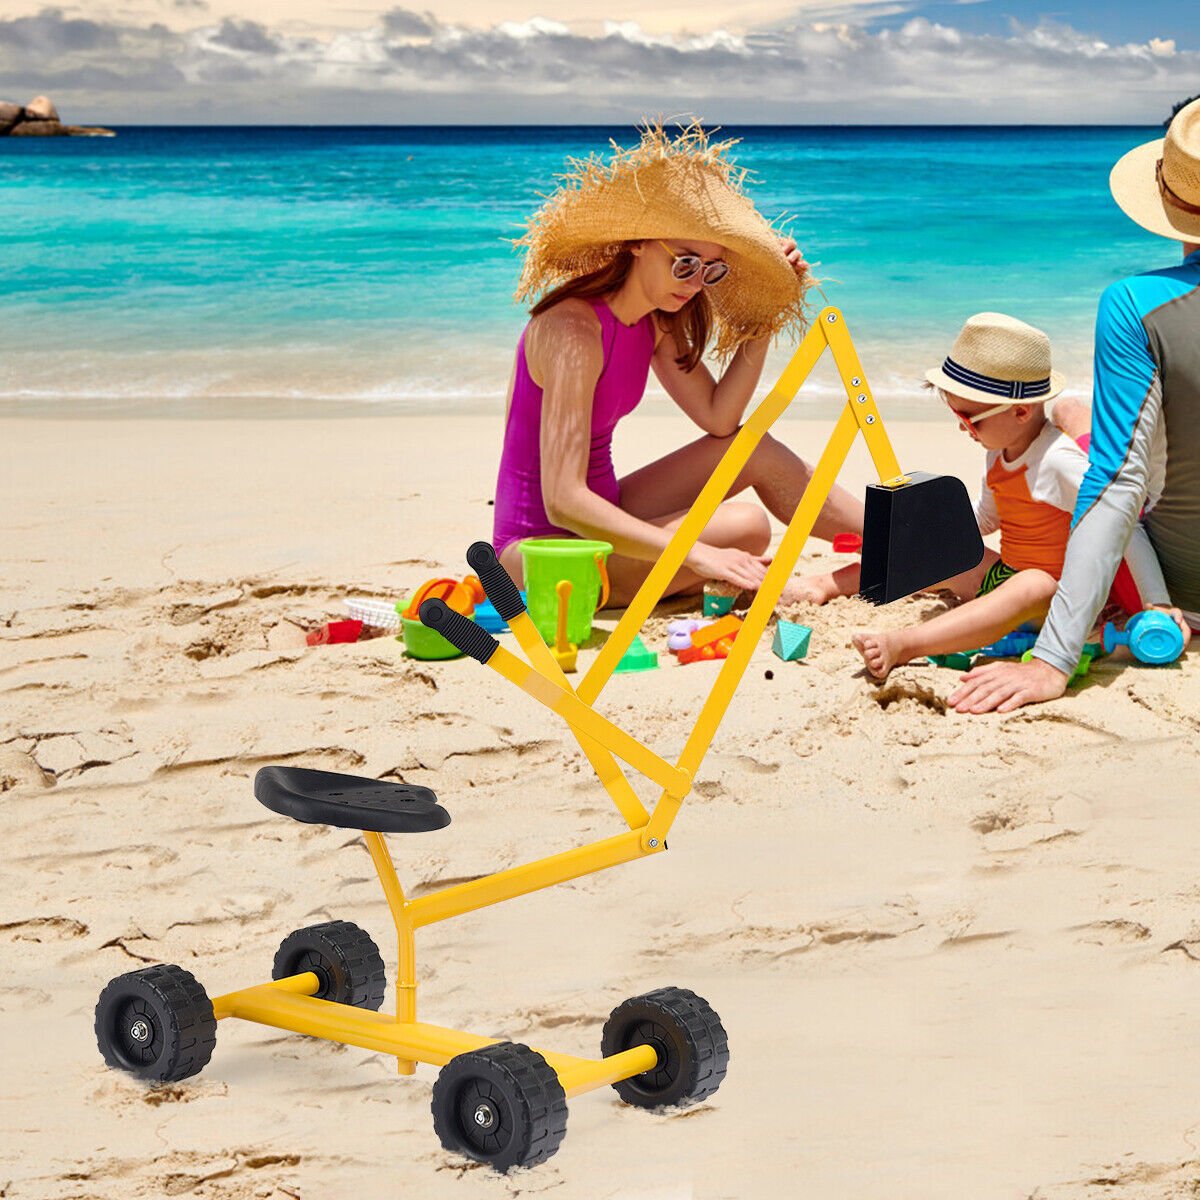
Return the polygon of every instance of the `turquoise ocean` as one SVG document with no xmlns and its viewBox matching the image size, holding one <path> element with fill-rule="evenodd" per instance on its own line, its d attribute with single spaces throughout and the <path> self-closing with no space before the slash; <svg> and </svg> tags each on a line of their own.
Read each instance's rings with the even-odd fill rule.
<svg viewBox="0 0 1200 1200">
<path fill-rule="evenodd" d="M 0 140 L 0 413 L 304 411 L 337 403 L 349 411 L 495 410 L 501 404 L 524 312 L 512 299 L 520 258 L 510 244 L 571 157 L 637 140 L 633 127 L 163 128 L 120 128 L 115 139 Z M 1125 127 L 771 127 L 726 127 L 720 136 L 740 137 L 737 160 L 752 171 L 751 195 L 769 219 L 782 219 L 822 278 L 824 298 L 843 309 L 876 392 L 902 416 L 921 411 L 920 372 L 941 358 L 965 316 L 985 308 L 1008 312 L 1046 328 L 1075 391 L 1087 392 L 1095 304 L 1104 286 L 1125 274 L 1175 262 L 1179 253 L 1125 219 L 1107 193 L 1108 170 L 1121 153 L 1162 130 Z M 825 368 L 802 393 L 796 411 L 829 407 L 837 379 Z M 790 347 L 776 347 L 766 374 L 781 367 Z"/>
</svg>

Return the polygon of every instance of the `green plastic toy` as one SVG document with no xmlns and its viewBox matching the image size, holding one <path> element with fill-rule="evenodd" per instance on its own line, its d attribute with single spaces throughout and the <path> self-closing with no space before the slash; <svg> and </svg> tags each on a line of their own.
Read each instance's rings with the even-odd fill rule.
<svg viewBox="0 0 1200 1200">
<path fill-rule="evenodd" d="M 554 644 L 558 631 L 558 582 L 566 580 L 572 584 L 568 606 L 566 637 L 568 642 L 581 647 L 591 636 L 593 614 L 607 603 L 609 588 L 606 561 L 613 548 L 609 542 L 569 538 L 537 538 L 521 540 L 519 547 L 523 560 L 529 614 L 545 642 Z"/>
<path fill-rule="evenodd" d="M 423 660 L 444 660 L 462 657 L 462 652 L 434 629 L 427 628 L 418 620 L 401 615 L 402 635 L 396 639 L 404 642 L 407 654 L 411 657 Z M 408 608 L 410 601 L 408 597 L 396 604 L 395 608 L 398 614 L 402 614 Z"/>
<path fill-rule="evenodd" d="M 977 651 L 967 651 L 938 655 L 927 656 L 927 661 L 934 665 L 954 670 L 966 671 L 970 669 Z"/>
<path fill-rule="evenodd" d="M 614 669 L 616 673 L 630 673 L 658 669 L 658 655 L 646 647 L 639 635 L 634 637 L 633 643 L 619 661 Z"/>
<path fill-rule="evenodd" d="M 703 597 L 703 616 L 708 617 L 718 617 L 726 615 L 731 612 L 736 597 L 716 594 L 711 594 L 706 592 Z"/>
<path fill-rule="evenodd" d="M 808 652 L 812 631 L 810 627 L 801 624 L 780 620 L 777 623 L 773 639 L 772 650 L 783 661 L 797 661 L 805 658 Z"/>
</svg>

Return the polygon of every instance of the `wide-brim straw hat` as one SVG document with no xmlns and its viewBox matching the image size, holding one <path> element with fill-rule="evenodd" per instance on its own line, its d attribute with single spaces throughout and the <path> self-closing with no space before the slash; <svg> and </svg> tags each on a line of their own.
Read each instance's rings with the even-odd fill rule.
<svg viewBox="0 0 1200 1200">
<path fill-rule="evenodd" d="M 529 222 L 527 233 L 514 243 L 527 249 L 515 299 L 534 300 L 560 284 L 608 265 L 626 242 L 652 239 L 719 242 L 731 269 L 718 285 L 704 289 L 713 313 L 714 352 L 723 359 L 746 340 L 804 327 L 803 297 L 806 287 L 786 259 L 776 231 L 743 191 L 747 173 L 727 157 L 736 139 L 714 143 L 698 122 L 670 137 L 659 123 L 644 127 L 639 145 L 623 149 L 614 142 L 610 159 L 595 155 L 583 160 L 571 159 L 561 184 Z"/>
<path fill-rule="evenodd" d="M 1065 385 L 1065 376 L 1052 368 L 1050 340 L 1043 331 L 1005 314 L 986 312 L 971 316 L 964 324 L 943 364 L 926 372 L 925 379 L 932 385 L 956 396 L 992 406 L 1042 402 L 1057 396 Z"/>
<path fill-rule="evenodd" d="M 1137 147 L 1123 156 L 1112 169 L 1109 182 L 1111 192 L 1118 205 L 1134 221 L 1152 233 L 1168 238 L 1193 243 L 1200 243 L 1200 100 L 1195 100 L 1175 114 L 1165 136 Z"/>
</svg>

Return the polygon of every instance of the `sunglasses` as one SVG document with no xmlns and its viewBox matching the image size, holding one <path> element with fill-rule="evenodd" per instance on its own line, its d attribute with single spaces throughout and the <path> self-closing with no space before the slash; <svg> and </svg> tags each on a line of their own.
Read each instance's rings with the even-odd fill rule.
<svg viewBox="0 0 1200 1200">
<path fill-rule="evenodd" d="M 978 435 L 978 425 L 984 420 L 1010 408 L 1010 404 L 997 405 L 982 412 L 969 417 L 952 406 L 948 399 L 946 402 L 952 414 L 970 431 Z"/>
<path fill-rule="evenodd" d="M 666 243 L 659 240 L 659 244 L 670 254 L 673 260 L 671 272 L 673 278 L 680 281 L 687 281 L 702 271 L 701 281 L 704 286 L 713 286 L 726 277 L 730 268 L 728 263 L 723 261 L 706 262 L 699 256 L 692 254 L 676 254 Z"/>
</svg>

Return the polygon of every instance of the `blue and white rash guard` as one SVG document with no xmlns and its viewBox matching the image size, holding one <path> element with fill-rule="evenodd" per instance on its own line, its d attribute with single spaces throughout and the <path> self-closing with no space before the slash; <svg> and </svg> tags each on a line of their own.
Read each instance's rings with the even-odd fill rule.
<svg viewBox="0 0 1200 1200">
<path fill-rule="evenodd" d="M 1070 675 L 1102 607 L 1140 511 L 1162 568 L 1163 583 L 1142 596 L 1143 604 L 1173 604 L 1185 610 L 1193 626 L 1200 626 L 1200 251 L 1194 252 L 1178 266 L 1127 278 L 1111 285 L 1101 297 L 1096 326 L 1090 463 L 1078 495 L 1060 584 L 1033 654 Z"/>
</svg>

